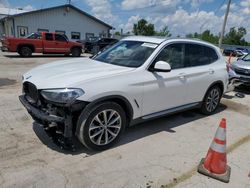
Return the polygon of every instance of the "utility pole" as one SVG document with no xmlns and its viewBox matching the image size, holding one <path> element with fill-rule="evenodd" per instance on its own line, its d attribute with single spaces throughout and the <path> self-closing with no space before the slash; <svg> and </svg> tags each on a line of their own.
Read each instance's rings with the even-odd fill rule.
<svg viewBox="0 0 250 188">
<path fill-rule="evenodd" d="M 226 12 L 224 18 L 224 20 L 221 33 L 219 41 L 219 48 L 221 48 L 222 42 L 224 36 L 226 24 L 229 12 L 230 8 L 231 0 L 228 0 L 228 2 Z"/>
</svg>

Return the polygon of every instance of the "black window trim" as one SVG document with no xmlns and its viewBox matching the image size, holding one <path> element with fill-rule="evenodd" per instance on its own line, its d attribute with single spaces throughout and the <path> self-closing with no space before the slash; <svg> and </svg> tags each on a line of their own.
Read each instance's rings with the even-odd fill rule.
<svg viewBox="0 0 250 188">
<path fill-rule="evenodd" d="M 217 60 L 216 61 L 220 59 L 220 55 L 218 53 L 216 48 L 207 44 L 202 43 L 198 41 L 174 41 L 170 42 L 164 45 L 157 53 L 151 61 L 146 68 L 146 70 L 150 71 L 151 66 L 153 66 L 153 64 L 158 55 L 162 52 L 163 49 L 172 44 L 175 44 L 180 43 L 184 44 L 184 57 L 185 55 L 185 44 L 195 44 L 204 46 L 208 47 L 212 49 L 216 52 L 217 58 Z M 215 61 L 211 63 L 206 65 L 199 65 L 195 67 L 205 66 L 209 65 L 215 62 Z M 177 68 L 173 70 L 188 68 L 191 68 L 189 67 L 184 67 L 182 68 Z"/>
<path fill-rule="evenodd" d="M 93 36 L 90 37 L 95 37 L 95 34 L 93 33 L 86 32 L 85 35 L 85 40 L 88 40 L 88 38 L 91 38 L 86 36 L 89 35 L 89 34 Z M 94 35 L 92 35 L 92 34 L 93 34 Z"/>
<path fill-rule="evenodd" d="M 71 33 L 71 39 L 73 39 L 72 37 L 72 33 L 78 33 L 79 35 L 79 39 L 74 39 L 75 40 L 80 40 L 81 38 L 81 32 L 73 31 Z"/>
<path fill-rule="evenodd" d="M 62 34 L 62 32 L 65 36 L 66 35 L 66 31 L 62 30 L 55 30 L 55 33 L 58 34 Z"/>
<path fill-rule="evenodd" d="M 49 29 L 45 29 L 39 28 L 38 27 L 37 32 L 41 33 L 44 32 L 49 33 Z M 40 30 L 40 31 L 39 32 L 39 30 Z"/>
</svg>

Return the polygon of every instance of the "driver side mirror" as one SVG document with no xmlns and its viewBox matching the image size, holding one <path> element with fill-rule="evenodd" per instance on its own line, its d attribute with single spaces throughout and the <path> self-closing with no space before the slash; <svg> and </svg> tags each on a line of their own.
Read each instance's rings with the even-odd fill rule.
<svg viewBox="0 0 250 188">
<path fill-rule="evenodd" d="M 170 64 L 164 61 L 159 61 L 155 63 L 154 68 L 151 69 L 151 71 L 156 72 L 170 72 L 171 71 L 171 67 Z"/>
</svg>

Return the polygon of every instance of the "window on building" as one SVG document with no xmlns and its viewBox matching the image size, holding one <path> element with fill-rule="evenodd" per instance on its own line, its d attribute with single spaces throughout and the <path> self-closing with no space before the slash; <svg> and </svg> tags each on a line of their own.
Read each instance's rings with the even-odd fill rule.
<svg viewBox="0 0 250 188">
<path fill-rule="evenodd" d="M 55 40 L 58 41 L 63 42 L 67 42 L 67 40 L 63 35 L 59 34 L 55 34 Z"/>
<path fill-rule="evenodd" d="M 53 34 L 49 33 L 46 33 L 45 35 L 45 39 L 49 41 L 53 41 Z"/>
<path fill-rule="evenodd" d="M 37 30 L 39 33 L 44 32 L 49 32 L 49 30 L 47 29 L 40 29 L 40 28 Z"/>
<path fill-rule="evenodd" d="M 99 33 L 99 37 L 101 38 L 105 38 L 106 37 L 106 33 L 103 31 Z"/>
<path fill-rule="evenodd" d="M 24 37 L 28 35 L 28 27 L 24 26 L 17 26 L 18 36 L 19 37 Z"/>
<path fill-rule="evenodd" d="M 55 33 L 61 34 L 65 35 L 66 32 L 62 30 L 55 30 Z"/>
<path fill-rule="evenodd" d="M 80 39 L 80 32 L 71 32 L 71 39 Z"/>
<path fill-rule="evenodd" d="M 94 33 L 86 33 L 85 35 L 85 39 L 88 40 L 89 38 L 94 37 Z"/>
</svg>

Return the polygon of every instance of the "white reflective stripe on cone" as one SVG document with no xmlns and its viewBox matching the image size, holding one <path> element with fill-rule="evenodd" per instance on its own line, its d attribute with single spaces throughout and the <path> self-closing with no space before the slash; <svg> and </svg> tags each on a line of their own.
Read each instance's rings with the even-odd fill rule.
<svg viewBox="0 0 250 188">
<path fill-rule="evenodd" d="M 217 143 L 213 141 L 210 148 L 214 151 L 221 153 L 225 153 L 226 151 L 226 145 L 218 144 Z"/>
<path fill-rule="evenodd" d="M 218 127 L 217 131 L 216 132 L 215 138 L 219 139 L 220 140 L 225 141 L 226 139 L 226 130 L 224 128 Z"/>
</svg>

